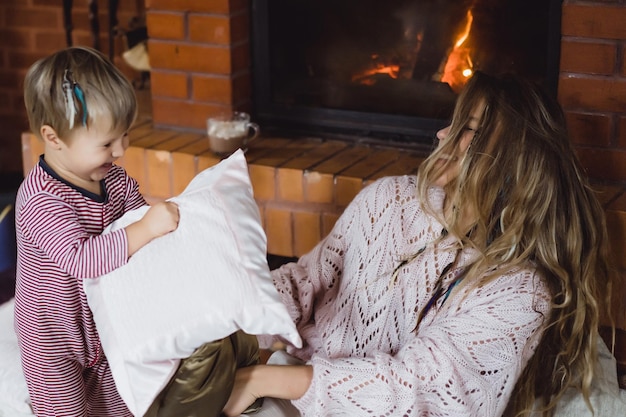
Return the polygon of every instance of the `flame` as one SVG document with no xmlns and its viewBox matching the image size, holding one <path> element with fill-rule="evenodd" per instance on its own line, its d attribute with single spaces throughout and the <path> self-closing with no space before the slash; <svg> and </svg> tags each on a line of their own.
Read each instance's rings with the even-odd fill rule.
<svg viewBox="0 0 626 417">
<path fill-rule="evenodd" d="M 394 79 L 398 78 L 400 69 L 399 65 L 389 64 L 378 62 L 376 62 L 374 67 L 362 72 L 358 74 L 353 75 L 351 80 L 354 82 L 358 82 L 365 85 L 371 85 L 375 84 L 375 80 L 369 77 L 378 74 L 386 74 L 390 77 Z M 373 61 L 377 61 L 379 57 L 376 53 L 371 57 Z"/>
<path fill-rule="evenodd" d="M 454 44 L 450 53 L 442 62 L 439 72 L 434 75 L 432 79 L 449 84 L 452 90 L 457 93 L 462 89 L 468 79 L 473 73 L 473 63 L 470 54 L 470 48 L 464 45 L 469 37 L 474 17 L 469 9 L 466 14 L 464 27 Z M 423 31 L 414 36 L 415 44 L 413 48 L 413 60 L 407 59 L 403 66 L 395 63 L 399 61 L 403 63 L 402 59 L 393 58 L 384 59 L 378 54 L 371 54 L 371 64 L 370 68 L 353 75 L 350 81 L 369 86 L 376 84 L 378 78 L 373 76 L 380 74 L 387 74 L 391 79 L 405 78 L 410 79 L 412 76 L 412 69 L 423 42 Z"/>
<path fill-rule="evenodd" d="M 465 28 L 457 40 L 451 52 L 448 56 L 445 64 L 441 81 L 448 83 L 454 92 L 458 93 L 461 89 L 467 80 L 473 73 L 473 64 L 470 55 L 470 49 L 464 45 L 469 36 L 473 20 L 473 15 L 468 9 L 466 19 Z"/>
</svg>

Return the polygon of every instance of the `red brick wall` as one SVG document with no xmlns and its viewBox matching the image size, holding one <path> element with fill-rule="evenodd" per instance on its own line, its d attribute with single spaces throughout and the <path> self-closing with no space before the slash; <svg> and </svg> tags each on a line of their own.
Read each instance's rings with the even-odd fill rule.
<svg viewBox="0 0 626 417">
<path fill-rule="evenodd" d="M 249 29 L 249 0 L 146 0 L 150 50 L 153 119 L 156 126 L 187 128 L 204 130 L 207 117 L 222 112 L 236 110 L 249 110 L 251 94 Z"/>
<path fill-rule="evenodd" d="M 565 0 L 563 8 L 562 31 L 561 72 L 559 82 L 559 100 L 566 111 L 574 141 L 578 145 L 580 158 L 593 178 L 621 182 L 626 180 L 626 56 L 625 52 L 626 28 L 626 4 L 621 1 L 579 1 Z"/>
</svg>

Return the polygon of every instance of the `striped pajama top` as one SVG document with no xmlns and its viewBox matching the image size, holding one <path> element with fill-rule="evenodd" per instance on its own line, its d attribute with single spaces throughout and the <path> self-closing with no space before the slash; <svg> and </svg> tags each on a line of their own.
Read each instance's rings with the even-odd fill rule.
<svg viewBox="0 0 626 417">
<path fill-rule="evenodd" d="M 22 364 L 34 412 L 38 416 L 132 416 L 117 392 L 83 289 L 82 280 L 101 276 L 126 263 L 128 256 L 127 237 L 124 229 L 105 235 L 100 235 L 104 228 L 128 211 L 146 204 L 135 180 L 128 176 L 123 168 L 114 166 L 102 181 L 102 197 L 72 185 L 60 178 L 45 162 L 42 155 L 38 164 L 27 176 L 19 188 L 16 200 L 16 228 L 18 255 L 17 261 L 15 322 L 22 358 Z"/>
</svg>

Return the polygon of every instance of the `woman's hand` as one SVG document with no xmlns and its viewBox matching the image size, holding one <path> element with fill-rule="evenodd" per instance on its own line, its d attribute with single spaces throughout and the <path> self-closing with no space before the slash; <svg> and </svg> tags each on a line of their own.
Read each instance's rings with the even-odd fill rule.
<svg viewBox="0 0 626 417">
<path fill-rule="evenodd" d="M 238 369 L 236 373 L 234 386 L 229 399 L 223 411 L 226 416 L 231 417 L 238 416 L 257 399 L 263 397 L 270 397 L 290 400 L 299 398 L 309 389 L 313 374 L 313 366 L 305 365 L 292 366 L 288 365 L 256 365 Z"/>
</svg>

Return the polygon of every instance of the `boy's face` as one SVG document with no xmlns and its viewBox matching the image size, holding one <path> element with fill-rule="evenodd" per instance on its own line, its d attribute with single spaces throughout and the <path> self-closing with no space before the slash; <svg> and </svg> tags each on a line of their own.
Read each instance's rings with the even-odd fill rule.
<svg viewBox="0 0 626 417">
<path fill-rule="evenodd" d="M 109 128 L 110 123 L 92 123 L 89 128 L 83 127 L 74 129 L 63 141 L 59 141 L 58 148 L 45 154 L 46 161 L 56 173 L 72 184 L 93 191 L 99 192 L 99 183 L 106 175 L 116 160 L 123 156 L 129 144 L 128 139 L 128 132 L 111 132 Z"/>
</svg>

